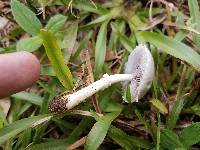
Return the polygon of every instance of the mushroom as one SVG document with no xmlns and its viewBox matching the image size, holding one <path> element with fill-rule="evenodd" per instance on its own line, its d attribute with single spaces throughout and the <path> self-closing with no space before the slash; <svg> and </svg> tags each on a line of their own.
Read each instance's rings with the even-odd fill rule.
<svg viewBox="0 0 200 150">
<path fill-rule="evenodd" d="M 124 101 L 129 102 L 138 102 L 139 99 L 143 97 L 151 86 L 152 81 L 153 81 L 155 69 L 154 68 L 154 63 L 153 58 L 150 52 L 147 47 L 143 45 L 140 45 L 136 47 L 133 52 L 129 55 L 127 63 L 125 64 L 125 68 L 124 73 L 127 74 L 131 74 L 133 78 L 129 81 L 123 81 L 122 83 L 123 97 Z M 126 94 L 130 94 L 130 98 L 129 100 L 128 98 L 129 96 Z"/>
<path fill-rule="evenodd" d="M 123 98 L 125 102 L 138 102 L 138 101 L 147 91 L 150 87 L 154 76 L 154 62 L 151 54 L 147 47 L 144 45 L 139 45 L 132 51 L 128 58 L 128 60 L 125 66 L 124 74 L 116 74 L 112 75 L 104 74 L 102 78 L 86 87 L 83 88 L 71 94 L 64 93 L 60 95 L 53 100 L 49 103 L 49 110 L 52 112 L 63 112 L 67 110 L 71 109 L 86 99 L 99 91 L 104 89 L 107 88 L 113 84 L 118 82 L 122 82 Z M 131 97 L 128 99 L 129 95 Z"/>
</svg>

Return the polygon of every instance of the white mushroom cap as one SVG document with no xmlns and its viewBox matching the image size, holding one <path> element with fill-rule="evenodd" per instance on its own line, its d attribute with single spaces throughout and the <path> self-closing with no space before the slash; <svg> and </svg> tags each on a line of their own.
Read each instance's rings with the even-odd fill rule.
<svg viewBox="0 0 200 150">
<path fill-rule="evenodd" d="M 123 97 L 124 101 L 129 102 L 138 102 L 139 99 L 146 94 L 146 93 L 150 87 L 154 77 L 154 73 L 155 71 L 153 58 L 150 51 L 149 50 L 145 45 L 139 45 L 132 51 L 128 58 L 128 60 L 126 64 L 125 63 L 125 68 L 124 73 L 127 74 L 132 74 L 133 76 L 133 80 L 131 81 L 126 81 L 122 82 L 122 86 L 124 95 Z M 129 101 L 127 98 L 127 90 L 129 90 L 130 88 L 130 94 L 131 98 Z"/>
</svg>

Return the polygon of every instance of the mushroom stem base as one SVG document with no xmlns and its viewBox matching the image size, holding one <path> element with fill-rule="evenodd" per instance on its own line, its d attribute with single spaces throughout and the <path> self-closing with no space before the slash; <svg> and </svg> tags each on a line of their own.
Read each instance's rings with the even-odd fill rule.
<svg viewBox="0 0 200 150">
<path fill-rule="evenodd" d="M 88 86 L 81 89 L 74 93 L 67 95 L 62 96 L 62 100 L 67 100 L 67 103 L 64 103 L 66 110 L 68 110 L 74 107 L 85 100 L 86 99 L 99 91 L 109 87 L 110 86 L 115 83 L 124 81 L 128 81 L 132 80 L 133 76 L 130 74 L 118 74 L 112 75 L 104 74 L 102 78 L 99 80 L 93 83 Z"/>
</svg>

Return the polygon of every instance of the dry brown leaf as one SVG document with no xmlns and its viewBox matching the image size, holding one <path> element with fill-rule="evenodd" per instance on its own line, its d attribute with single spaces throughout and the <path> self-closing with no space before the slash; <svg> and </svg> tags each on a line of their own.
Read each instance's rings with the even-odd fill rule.
<svg viewBox="0 0 200 150">
<path fill-rule="evenodd" d="M 107 52 L 106 50 L 106 55 L 105 60 L 107 61 L 111 61 L 116 59 L 120 57 L 114 52 L 115 51 L 109 50 Z"/>
<path fill-rule="evenodd" d="M 74 150 L 81 146 L 85 144 L 86 140 L 86 136 L 82 138 L 71 145 L 65 150 Z"/>
<path fill-rule="evenodd" d="M 138 28 L 138 29 L 143 31 L 151 29 L 165 20 L 167 16 L 166 14 L 161 14 L 163 15 L 159 15 L 152 19 L 152 21 L 147 24 L 144 25 Z"/>
<path fill-rule="evenodd" d="M 85 50 L 84 56 L 86 57 L 84 57 L 85 59 L 87 72 L 86 70 L 87 73 L 86 78 L 87 85 L 88 85 L 94 82 L 94 79 L 92 67 L 90 59 L 90 55 L 88 50 Z M 94 95 L 92 96 L 92 100 L 93 106 L 94 106 L 97 113 L 101 113 L 101 111 L 97 100 L 96 95 Z"/>
</svg>

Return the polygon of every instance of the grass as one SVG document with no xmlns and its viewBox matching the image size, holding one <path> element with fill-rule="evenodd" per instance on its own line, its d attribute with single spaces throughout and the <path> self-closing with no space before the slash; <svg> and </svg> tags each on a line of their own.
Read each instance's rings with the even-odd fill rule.
<svg viewBox="0 0 200 150">
<path fill-rule="evenodd" d="M 10 96 L 11 105 L 9 112 L 5 114 L 0 106 L 0 147 L 13 150 L 24 149 L 32 150 L 36 149 L 47 150 L 84 149 L 88 150 L 103 149 L 123 149 L 130 150 L 153 149 L 159 150 L 196 149 L 200 148 L 200 108 L 199 93 L 200 51 L 199 47 L 200 17 L 199 5 L 197 0 L 167 1 L 156 1 L 152 3 L 145 0 L 126 0 L 118 1 L 80 0 L 28 1 L 10 0 L 11 8 L 5 0 L 2 0 L 0 14 L 9 20 L 10 28 L 5 27 L 3 33 L 0 37 L 0 53 L 5 53 L 25 50 L 37 55 L 41 64 L 41 75 L 39 81 L 28 90 Z M 129 54 L 137 45 L 142 43 L 148 46 L 153 56 L 156 70 L 154 80 L 151 88 L 145 96 L 136 103 L 128 104 L 123 102 L 121 84 L 116 84 L 103 91 L 99 92 L 84 103 L 69 111 L 62 113 L 50 113 L 48 109 L 48 103 L 56 96 L 65 91 L 73 92 L 99 79 L 106 73 L 111 74 L 122 73 Z M 8 9 L 12 13 L 5 13 Z M 26 39 L 20 39 L 26 35 Z"/>
</svg>

